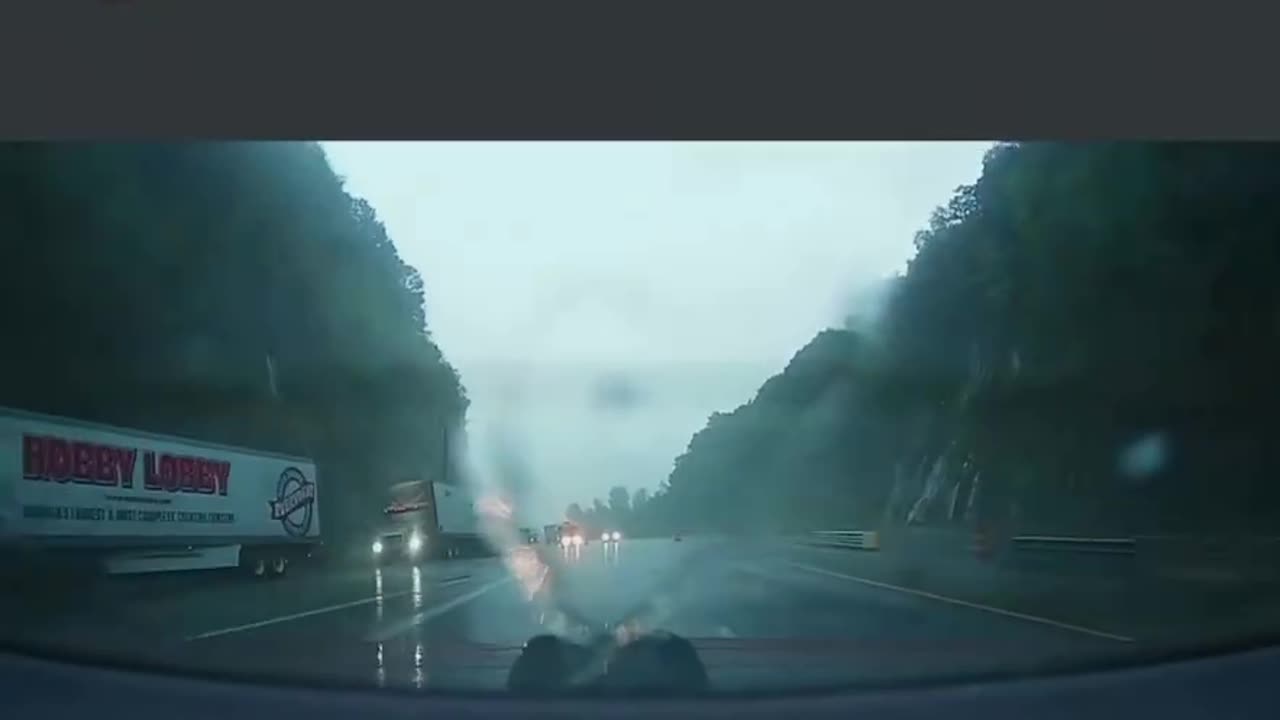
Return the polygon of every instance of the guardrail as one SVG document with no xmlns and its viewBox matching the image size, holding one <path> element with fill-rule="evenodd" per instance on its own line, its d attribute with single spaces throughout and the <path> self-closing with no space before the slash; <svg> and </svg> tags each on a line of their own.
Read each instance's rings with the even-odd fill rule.
<svg viewBox="0 0 1280 720">
<path fill-rule="evenodd" d="M 1138 543 L 1136 538 L 1109 538 L 1031 535 L 1019 535 L 1008 539 L 1007 550 L 1020 554 L 1034 555 L 1045 554 L 1082 554 L 1116 556 L 1133 556 L 1137 554 Z M 882 550 L 880 531 L 870 530 L 820 530 L 807 533 L 802 542 L 813 545 L 868 550 Z M 967 545 L 967 551 L 981 553 L 987 549 L 986 544 L 980 537 Z"/>
<path fill-rule="evenodd" d="M 787 541 L 799 545 L 843 550 L 879 559 L 885 569 L 909 573 L 913 577 L 950 577 L 961 583 L 982 577 L 987 582 L 1016 582 L 1027 573 L 1061 578 L 1075 576 L 1088 580 L 1141 576 L 1226 585 L 1232 582 L 1261 581 L 1280 583 L 1280 537 L 1233 535 L 1149 535 L 1093 537 L 1039 534 L 983 538 L 970 527 L 888 527 L 876 530 L 830 530 L 797 532 L 788 536 Z"/>
<path fill-rule="evenodd" d="M 1011 550 L 1018 551 L 1055 552 L 1078 553 L 1090 553 L 1120 555 L 1135 555 L 1137 551 L 1137 542 L 1135 538 L 1106 538 L 1038 536 L 1026 535 L 1013 537 L 1010 542 Z"/>
<path fill-rule="evenodd" d="M 1089 537 L 1023 535 L 1010 538 L 1003 557 L 997 560 L 1000 565 L 1015 572 L 1046 575 L 1058 578 L 1075 577 L 1090 581 L 1106 577 L 1116 578 L 1144 572 L 1147 568 L 1146 548 L 1140 550 L 1137 538 L 1117 537 Z"/>
<path fill-rule="evenodd" d="M 878 531 L 844 530 L 811 531 L 806 537 L 806 541 L 810 544 L 828 547 L 836 547 L 866 550 L 880 550 L 880 539 Z"/>
</svg>

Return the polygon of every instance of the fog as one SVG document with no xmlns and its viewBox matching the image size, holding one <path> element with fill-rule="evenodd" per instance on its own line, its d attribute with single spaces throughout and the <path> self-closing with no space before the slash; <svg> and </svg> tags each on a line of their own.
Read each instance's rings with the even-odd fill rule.
<svg viewBox="0 0 1280 720">
<path fill-rule="evenodd" d="M 334 169 L 376 208 L 405 261 L 418 268 L 426 281 L 428 327 L 448 359 L 458 368 L 472 403 L 468 418 L 469 452 L 515 464 L 528 490 L 516 513 L 529 525 L 555 522 L 569 502 L 589 503 L 615 485 L 656 489 L 709 413 L 741 404 L 820 329 L 875 310 L 858 304 L 883 279 L 899 271 L 911 253 L 914 234 L 955 187 L 976 179 L 987 143 L 511 143 L 325 143 Z"/>
</svg>

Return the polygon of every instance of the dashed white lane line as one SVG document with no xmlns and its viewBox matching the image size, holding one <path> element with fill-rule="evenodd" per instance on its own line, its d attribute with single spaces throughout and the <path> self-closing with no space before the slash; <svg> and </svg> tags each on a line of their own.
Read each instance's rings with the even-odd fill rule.
<svg viewBox="0 0 1280 720">
<path fill-rule="evenodd" d="M 369 597 L 301 612 L 278 616 L 255 622 L 213 630 L 186 637 L 185 641 L 195 641 L 252 630 L 264 627 L 337 611 L 411 595 L 414 590 L 403 590 Z M 470 581 L 469 575 L 450 579 L 434 584 L 433 587 L 444 587 Z"/>
<path fill-rule="evenodd" d="M 366 638 L 367 642 L 384 642 L 413 628 L 465 604 L 498 587 L 514 581 L 514 577 L 507 576 L 494 581 L 435 606 L 425 609 L 397 622 L 372 631 Z"/>
<path fill-rule="evenodd" d="M 1055 627 L 1062 629 L 1121 642 L 1134 642 L 1133 638 L 1037 616 L 941 595 L 920 590 L 891 584 L 828 570 L 800 563 L 787 562 L 788 565 L 811 572 L 879 588 L 908 594 L 946 603 L 965 607 L 1003 616 Z"/>
</svg>

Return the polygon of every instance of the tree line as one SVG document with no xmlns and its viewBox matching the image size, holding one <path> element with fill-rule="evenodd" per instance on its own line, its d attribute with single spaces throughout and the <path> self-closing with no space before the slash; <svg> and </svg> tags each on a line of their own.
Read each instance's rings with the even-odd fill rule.
<svg viewBox="0 0 1280 720">
<path fill-rule="evenodd" d="M 0 361 L 0 405 L 312 457 L 323 476 L 322 522 L 327 536 L 341 538 L 378 520 L 386 484 L 436 468 L 442 461 L 441 428 L 461 425 L 468 403 L 461 381 L 429 335 L 422 276 L 403 262 L 370 204 L 348 192 L 316 143 L 0 143 L 0 231 L 5 239 L 0 281 L 2 332 L 14 341 Z"/>
<path fill-rule="evenodd" d="M 579 524 L 592 533 L 614 532 L 618 531 L 627 535 L 638 534 L 650 534 L 650 529 L 645 521 L 650 498 L 648 489 L 640 488 L 633 493 L 623 486 L 615 486 L 610 489 L 607 502 L 597 498 L 593 499 L 592 503 L 586 510 L 578 503 L 571 503 L 566 510 L 565 518 Z"/>
<path fill-rule="evenodd" d="M 852 314 L 843 325 L 820 333 L 747 402 L 730 412 L 712 414 L 652 497 L 628 516 L 635 533 L 699 529 L 732 532 L 951 523 L 1052 532 L 1262 532 L 1280 528 L 1280 447 L 1272 432 L 1280 377 L 1280 145 L 1263 143 L 1031 142 L 996 144 L 986 155 L 978 181 L 957 189 L 915 237 L 915 252 L 905 271 L 885 284 L 882 312 Z"/>
</svg>

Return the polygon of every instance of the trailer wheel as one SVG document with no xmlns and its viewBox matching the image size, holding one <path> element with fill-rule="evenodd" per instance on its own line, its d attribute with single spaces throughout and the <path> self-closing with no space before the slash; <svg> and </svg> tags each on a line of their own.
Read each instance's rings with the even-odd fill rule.
<svg viewBox="0 0 1280 720">
<path fill-rule="evenodd" d="M 258 555 L 249 559 L 246 565 L 250 576 L 256 579 L 264 578 L 267 574 L 268 569 L 265 557 Z"/>
<path fill-rule="evenodd" d="M 270 569 L 271 575 L 274 577 L 282 577 L 286 574 L 288 567 L 288 559 L 283 556 L 277 556 L 272 561 Z"/>
</svg>

